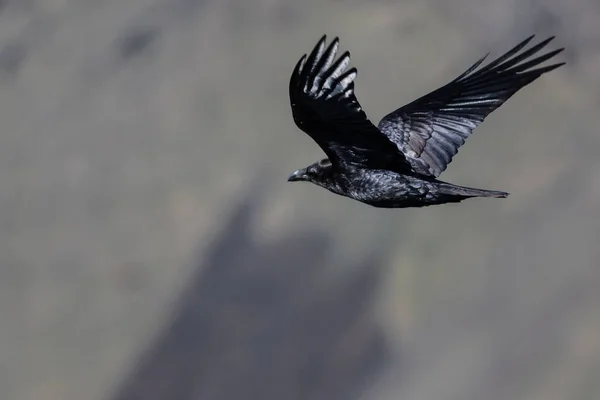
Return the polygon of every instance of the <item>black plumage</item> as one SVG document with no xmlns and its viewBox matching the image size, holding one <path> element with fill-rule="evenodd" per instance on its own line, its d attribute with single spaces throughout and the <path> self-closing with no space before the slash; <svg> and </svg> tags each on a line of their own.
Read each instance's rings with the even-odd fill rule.
<svg viewBox="0 0 600 400">
<path fill-rule="evenodd" d="M 297 126 L 311 137 L 325 152 L 328 157 L 290 175 L 288 181 L 309 181 L 333 192 L 376 207 L 394 208 L 417 207 L 460 201 L 472 197 L 506 197 L 509 193 L 463 187 L 440 181 L 436 178 L 443 172 L 474 129 L 490 114 L 519 90 L 544 74 L 565 64 L 561 63 L 540 67 L 537 66 L 561 52 L 562 48 L 531 58 L 555 37 L 551 37 L 524 51 L 534 36 L 530 36 L 502 56 L 478 69 L 487 55 L 482 58 L 450 83 L 386 115 L 376 127 L 367 117 L 354 94 L 354 80 L 357 74 L 356 68 L 347 69 L 351 57 L 347 50 L 334 62 L 339 45 L 337 37 L 325 48 L 325 34 L 309 55 L 304 55 L 296 64 L 289 83 L 289 93 L 293 117 Z"/>
</svg>

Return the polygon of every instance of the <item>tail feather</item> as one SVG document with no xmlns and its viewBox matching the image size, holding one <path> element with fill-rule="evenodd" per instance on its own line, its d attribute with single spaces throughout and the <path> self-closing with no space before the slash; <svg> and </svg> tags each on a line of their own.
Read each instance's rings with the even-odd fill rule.
<svg viewBox="0 0 600 400">
<path fill-rule="evenodd" d="M 454 196 L 458 196 L 466 198 L 473 197 L 505 198 L 510 194 L 502 191 L 489 190 L 473 188 L 465 187 L 449 184 L 444 184 L 440 187 L 443 193 L 449 195 Z"/>
</svg>

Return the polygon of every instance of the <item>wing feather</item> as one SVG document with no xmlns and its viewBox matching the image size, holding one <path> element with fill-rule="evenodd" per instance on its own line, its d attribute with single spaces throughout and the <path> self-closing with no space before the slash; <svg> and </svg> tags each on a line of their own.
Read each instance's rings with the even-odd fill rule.
<svg viewBox="0 0 600 400">
<path fill-rule="evenodd" d="M 527 61 L 555 38 L 546 39 L 526 50 L 522 51 L 533 39 L 532 35 L 515 46 L 504 54 L 481 68 L 477 69 L 489 55 L 482 57 L 464 72 L 448 84 L 385 116 L 377 126 L 402 151 L 415 172 L 433 177 L 437 177 L 443 172 L 474 129 L 491 113 L 518 91 L 544 74 L 561 66 L 565 63 L 559 63 L 532 69 L 563 51 L 564 49 L 557 49 Z"/>
<path fill-rule="evenodd" d="M 350 61 L 350 53 L 346 51 L 334 62 L 339 45 L 339 40 L 336 36 L 326 49 L 325 44 L 327 36 L 323 35 L 309 55 L 303 55 L 297 63 L 290 78 L 289 93 L 292 112 L 296 125 L 313 139 L 325 152 L 333 165 L 345 164 L 370 168 L 379 168 L 399 171 L 409 171 L 410 167 L 400 149 L 393 143 L 368 119 L 354 93 L 354 81 L 357 75 L 356 67 L 346 70 Z"/>
</svg>

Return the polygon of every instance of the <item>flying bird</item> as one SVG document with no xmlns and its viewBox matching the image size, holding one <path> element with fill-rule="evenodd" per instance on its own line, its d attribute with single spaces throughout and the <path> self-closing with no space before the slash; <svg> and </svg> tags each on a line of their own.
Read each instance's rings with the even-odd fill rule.
<svg viewBox="0 0 600 400">
<path fill-rule="evenodd" d="M 351 54 L 347 51 L 335 60 L 340 41 L 336 36 L 326 48 L 326 35 L 323 35 L 309 55 L 304 54 L 296 64 L 289 82 L 289 93 L 293 118 L 297 126 L 315 141 L 328 157 L 290 174 L 288 181 L 307 181 L 336 193 L 375 207 L 386 208 L 420 207 L 446 203 L 456 203 L 468 198 L 477 197 L 505 198 L 509 194 L 505 192 L 472 188 L 454 185 L 437 179 L 473 131 L 491 113 L 518 91 L 544 74 L 565 64 L 564 62 L 541 67 L 538 65 L 560 53 L 563 47 L 532 58 L 552 40 L 553 36 L 525 50 L 534 35 L 527 38 L 503 55 L 481 67 L 489 53 L 449 83 L 388 114 L 375 126 L 367 117 L 355 95 L 354 82 L 357 75 L 357 68 L 348 68 Z"/>
</svg>

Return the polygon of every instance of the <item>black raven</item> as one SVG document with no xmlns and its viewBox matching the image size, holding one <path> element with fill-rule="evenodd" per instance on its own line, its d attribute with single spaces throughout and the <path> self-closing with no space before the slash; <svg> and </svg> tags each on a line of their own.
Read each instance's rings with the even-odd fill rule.
<svg viewBox="0 0 600 400">
<path fill-rule="evenodd" d="M 347 69 L 351 56 L 347 50 L 334 62 L 340 41 L 336 36 L 327 48 L 325 34 L 309 55 L 304 54 L 295 66 L 289 84 L 289 93 L 293 117 L 297 126 L 311 137 L 324 151 L 327 158 L 292 173 L 287 181 L 308 181 L 339 194 L 376 207 L 390 208 L 422 207 L 436 204 L 455 203 L 471 197 L 488 197 L 505 198 L 509 193 L 457 186 L 437 179 L 472 132 L 486 117 L 518 91 L 544 74 L 565 64 L 561 63 L 532 69 L 565 49 L 561 48 L 531 59 L 555 37 L 549 38 L 524 51 L 534 34 L 497 59 L 478 69 L 489 53 L 448 84 L 388 114 L 375 126 L 367 117 L 354 93 L 354 80 L 357 74 L 356 68 Z"/>
</svg>

